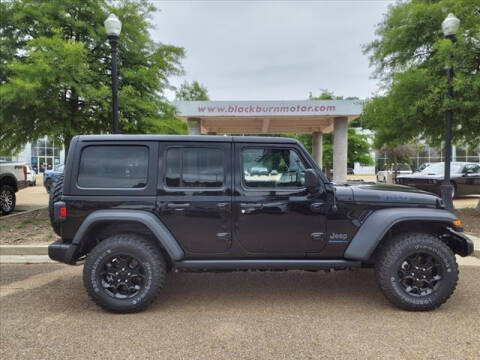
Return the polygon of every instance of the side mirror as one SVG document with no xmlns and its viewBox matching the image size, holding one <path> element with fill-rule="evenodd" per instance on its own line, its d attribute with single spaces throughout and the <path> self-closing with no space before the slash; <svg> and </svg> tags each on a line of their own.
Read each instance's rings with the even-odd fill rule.
<svg viewBox="0 0 480 360">
<path fill-rule="evenodd" d="M 310 192 L 317 192 L 320 186 L 320 182 L 318 176 L 314 170 L 310 169 L 306 169 L 305 172 L 305 186 L 308 190 Z"/>
</svg>

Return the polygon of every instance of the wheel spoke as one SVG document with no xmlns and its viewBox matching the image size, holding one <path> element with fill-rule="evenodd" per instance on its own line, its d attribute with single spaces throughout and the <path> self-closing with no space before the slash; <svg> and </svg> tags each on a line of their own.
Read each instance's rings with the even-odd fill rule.
<svg viewBox="0 0 480 360">
<path fill-rule="evenodd" d="M 405 292 L 413 296 L 426 296 L 432 293 L 442 280 L 443 268 L 441 261 L 434 254 L 418 252 L 410 255 L 404 260 L 400 264 L 398 271 L 398 282 Z"/>
<path fill-rule="evenodd" d="M 129 298 L 138 294 L 143 288 L 145 276 L 145 271 L 141 263 L 135 258 L 129 255 L 119 254 L 111 257 L 104 262 L 98 274 L 102 286 L 106 293 L 115 298 L 122 299 Z"/>
</svg>

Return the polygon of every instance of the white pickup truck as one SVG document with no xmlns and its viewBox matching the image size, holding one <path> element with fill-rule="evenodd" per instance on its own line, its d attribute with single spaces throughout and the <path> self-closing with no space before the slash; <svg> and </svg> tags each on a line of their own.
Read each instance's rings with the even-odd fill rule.
<svg viewBox="0 0 480 360">
<path fill-rule="evenodd" d="M 27 177 L 27 168 L 26 164 L 22 163 L 0 162 L 0 215 L 7 215 L 14 211 L 16 202 L 16 192 L 28 186 Z"/>
</svg>

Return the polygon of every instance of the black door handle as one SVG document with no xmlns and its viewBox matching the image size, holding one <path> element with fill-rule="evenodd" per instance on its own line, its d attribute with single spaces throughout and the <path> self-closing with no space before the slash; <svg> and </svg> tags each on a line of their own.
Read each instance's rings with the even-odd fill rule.
<svg viewBox="0 0 480 360">
<path fill-rule="evenodd" d="M 312 233 L 311 236 L 314 241 L 319 241 L 324 239 L 324 233 L 322 232 L 314 232 L 316 233 Z"/>
<path fill-rule="evenodd" d="M 240 206 L 243 209 L 248 209 L 246 208 L 253 209 L 258 209 L 262 207 L 263 206 L 262 204 L 248 203 L 241 203 Z"/>
<path fill-rule="evenodd" d="M 317 212 L 321 211 L 324 205 L 325 205 L 324 203 L 320 203 L 316 202 L 317 203 L 313 203 L 310 205 L 310 209 L 313 211 L 311 212 Z"/>
<path fill-rule="evenodd" d="M 228 232 L 220 232 L 216 234 L 216 236 L 218 239 L 227 241 L 230 240 L 230 233 Z"/>
<path fill-rule="evenodd" d="M 250 214 L 255 212 L 256 210 L 264 208 L 262 204 L 254 204 L 256 203 L 251 204 L 245 203 L 241 203 L 240 206 L 242 215 L 243 214 Z"/>
<path fill-rule="evenodd" d="M 191 204 L 189 203 L 168 203 L 167 206 L 168 208 L 173 209 L 184 209 L 190 207 Z"/>
<path fill-rule="evenodd" d="M 219 203 L 216 205 L 219 210 L 225 211 L 230 209 L 230 203 Z"/>
</svg>

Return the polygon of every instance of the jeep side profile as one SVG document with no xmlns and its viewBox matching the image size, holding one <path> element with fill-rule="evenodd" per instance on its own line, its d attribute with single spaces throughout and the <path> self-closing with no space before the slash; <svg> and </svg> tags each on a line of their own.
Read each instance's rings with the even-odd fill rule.
<svg viewBox="0 0 480 360">
<path fill-rule="evenodd" d="M 92 135 L 73 137 L 63 174 L 54 184 L 50 192 L 50 211 L 52 226 L 61 239 L 49 246 L 50 259 L 69 264 L 84 262 L 84 284 L 91 298 L 104 309 L 114 312 L 134 312 L 143 310 L 161 293 L 168 271 L 334 270 L 374 267 L 379 287 L 388 300 L 402 309 L 421 311 L 437 308 L 452 295 L 459 279 L 455 253 L 465 257 L 473 252 L 473 242 L 462 233 L 461 222 L 443 206 L 441 199 L 432 194 L 405 186 L 363 183 L 354 186 L 330 183 L 315 162 L 301 144 L 292 139 L 273 137 L 123 135 Z M 250 171 L 256 168 L 266 171 Z"/>
</svg>

